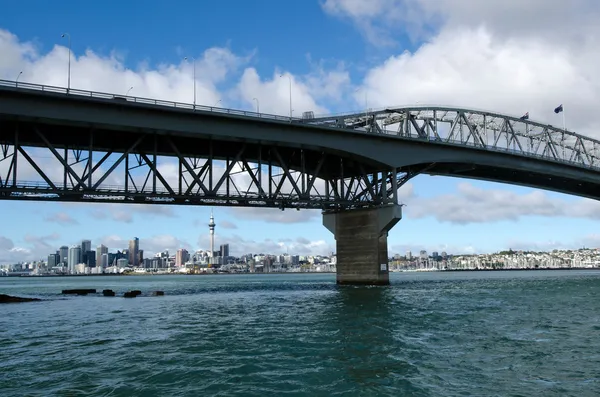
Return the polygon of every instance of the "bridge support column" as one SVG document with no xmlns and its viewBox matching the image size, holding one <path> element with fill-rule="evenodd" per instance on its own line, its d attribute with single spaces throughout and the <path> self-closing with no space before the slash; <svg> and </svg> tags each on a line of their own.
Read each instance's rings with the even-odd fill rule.
<svg viewBox="0 0 600 397">
<path fill-rule="evenodd" d="M 401 205 L 392 205 L 384 207 L 367 209 L 350 210 L 323 214 L 323 225 L 335 235 L 336 243 L 337 269 L 337 284 L 356 285 L 389 285 L 389 279 L 387 239 L 389 230 L 402 218 Z"/>
</svg>

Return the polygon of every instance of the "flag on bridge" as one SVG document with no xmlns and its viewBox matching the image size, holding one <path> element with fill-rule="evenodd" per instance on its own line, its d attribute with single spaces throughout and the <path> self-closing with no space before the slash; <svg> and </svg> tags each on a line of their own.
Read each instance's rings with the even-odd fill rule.
<svg viewBox="0 0 600 397">
<path fill-rule="evenodd" d="M 521 115 L 520 120 L 528 120 L 529 118 L 529 114 L 528 112 L 526 113 L 522 116 Z"/>
<path fill-rule="evenodd" d="M 563 112 L 563 106 L 562 104 L 560 105 L 554 109 L 554 112 L 557 114 L 561 112 Z"/>
</svg>

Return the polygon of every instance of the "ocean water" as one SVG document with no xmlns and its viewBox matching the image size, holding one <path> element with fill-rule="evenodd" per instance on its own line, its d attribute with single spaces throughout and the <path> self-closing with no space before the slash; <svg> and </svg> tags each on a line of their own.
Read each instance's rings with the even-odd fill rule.
<svg viewBox="0 0 600 397">
<path fill-rule="evenodd" d="M 40 302 L 0 305 L 0 396 L 414 396 L 600 396 L 600 271 L 523 271 L 515 272 L 395 273 L 390 287 L 338 287 L 332 274 L 22 278 L 0 278 L 0 293 L 45 298 Z M 145 293 L 163 289 L 165 297 L 140 296 L 134 299 L 96 296 L 62 296 L 62 288 L 111 288 L 119 293 L 138 288 Z"/>
</svg>

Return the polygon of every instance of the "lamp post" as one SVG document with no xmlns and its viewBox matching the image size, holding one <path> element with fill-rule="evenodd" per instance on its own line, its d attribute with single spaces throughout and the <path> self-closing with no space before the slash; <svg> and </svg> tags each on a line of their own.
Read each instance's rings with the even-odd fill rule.
<svg viewBox="0 0 600 397">
<path fill-rule="evenodd" d="M 256 110 L 257 108 L 256 112 L 259 114 L 260 114 L 259 107 L 259 100 L 257 98 L 253 98 L 254 101 L 256 101 Z"/>
<path fill-rule="evenodd" d="M 69 50 L 68 59 L 68 85 L 67 92 L 68 94 L 70 90 L 71 70 L 71 37 L 69 33 L 64 33 L 60 36 L 63 38 L 67 37 L 68 39 L 68 52 Z"/>
<path fill-rule="evenodd" d="M 135 87 L 131 86 L 128 90 L 126 94 L 126 96 L 129 96 L 130 91 Z"/>
<path fill-rule="evenodd" d="M 357 92 L 361 91 L 361 89 L 364 90 L 365 96 L 365 129 L 368 117 L 368 93 L 367 89 L 363 87 L 364 88 L 359 88 L 354 91 Z"/>
<path fill-rule="evenodd" d="M 216 107 L 220 102 L 221 104 L 221 99 L 219 99 L 214 105 L 213 107 Z"/>
<path fill-rule="evenodd" d="M 195 58 L 193 57 L 191 57 L 193 64 L 193 94 L 194 98 L 193 102 L 194 108 L 195 110 L 196 104 L 196 67 Z M 185 57 L 184 60 L 188 61 L 188 57 Z"/>
<path fill-rule="evenodd" d="M 21 71 L 20 71 L 15 81 L 16 85 L 17 84 L 19 79 L 23 72 Z"/>
<path fill-rule="evenodd" d="M 288 75 L 289 83 L 289 101 L 290 119 L 290 123 L 292 120 L 292 80 L 291 75 Z M 280 77 L 284 77 L 283 73 L 282 75 L 281 73 Z"/>
</svg>

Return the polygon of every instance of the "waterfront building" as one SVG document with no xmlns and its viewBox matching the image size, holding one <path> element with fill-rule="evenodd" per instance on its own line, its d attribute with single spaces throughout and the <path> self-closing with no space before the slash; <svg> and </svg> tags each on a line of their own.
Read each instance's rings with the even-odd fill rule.
<svg viewBox="0 0 600 397">
<path fill-rule="evenodd" d="M 91 241 L 89 240 L 82 240 L 81 245 L 81 256 L 80 260 L 82 264 L 83 263 L 87 264 L 88 262 L 88 252 L 91 251 Z"/>
<path fill-rule="evenodd" d="M 99 267 L 103 267 L 103 268 L 107 267 L 107 263 L 105 266 L 102 260 L 102 258 L 104 254 L 108 254 L 108 248 L 102 244 L 96 247 L 96 266 Z"/>
<path fill-rule="evenodd" d="M 229 244 L 223 244 L 221 245 L 220 246 L 220 256 L 225 259 L 227 259 L 229 256 Z"/>
<path fill-rule="evenodd" d="M 59 248 L 60 262 L 66 264 L 68 261 L 68 253 L 69 247 L 67 246 L 62 246 Z"/>
<path fill-rule="evenodd" d="M 74 274 L 76 265 L 80 263 L 81 261 L 81 246 L 72 246 L 68 251 L 68 259 L 67 261 L 68 271 L 70 274 Z"/>
<path fill-rule="evenodd" d="M 189 254 L 187 250 L 182 248 L 177 250 L 176 255 L 175 266 L 181 267 L 182 266 L 189 260 Z"/>
<path fill-rule="evenodd" d="M 139 240 L 136 236 L 134 239 L 130 240 L 129 244 L 128 257 L 128 261 L 132 266 L 137 267 L 139 264 Z"/>
<path fill-rule="evenodd" d="M 109 266 L 109 257 L 108 253 L 102 253 L 100 262 L 99 263 L 100 268 L 104 270 L 105 269 Z"/>
<path fill-rule="evenodd" d="M 60 254 L 50 254 L 48 257 L 47 264 L 47 268 L 50 269 L 59 265 L 60 261 Z"/>
</svg>

